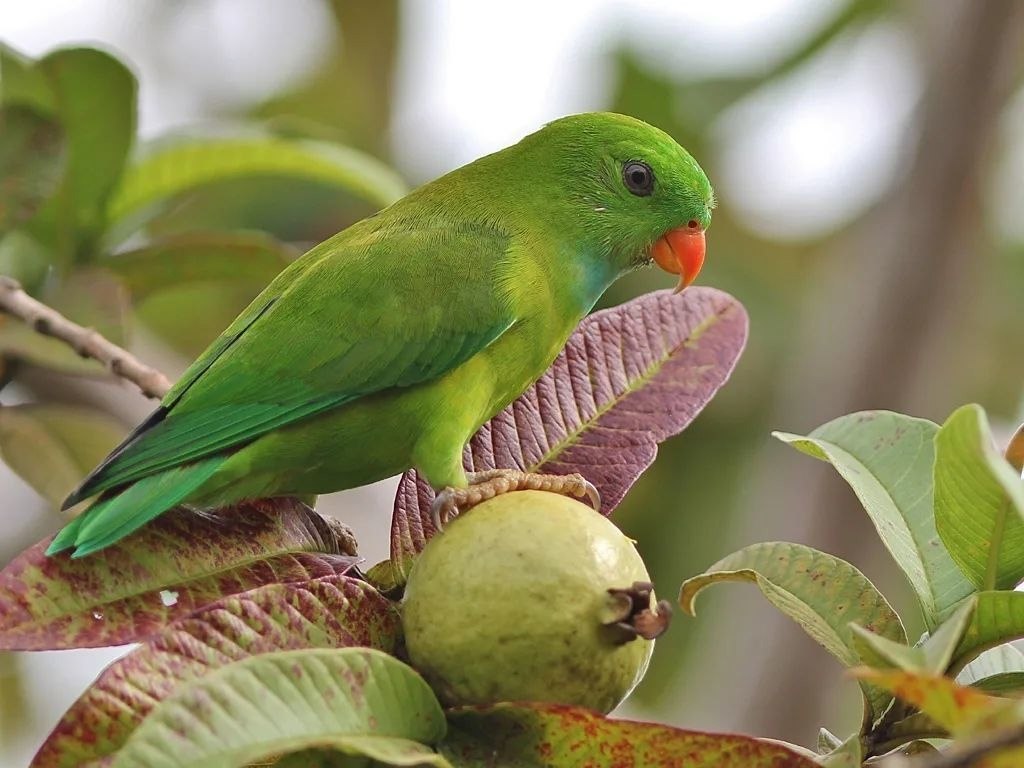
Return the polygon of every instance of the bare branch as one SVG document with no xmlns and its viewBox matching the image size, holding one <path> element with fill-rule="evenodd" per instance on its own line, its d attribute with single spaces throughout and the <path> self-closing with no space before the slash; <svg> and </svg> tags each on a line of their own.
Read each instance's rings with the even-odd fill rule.
<svg viewBox="0 0 1024 768">
<path fill-rule="evenodd" d="M 144 364 L 131 354 L 108 340 L 93 329 L 83 327 L 69 320 L 53 309 L 30 297 L 13 278 L 0 275 L 0 310 L 18 318 L 39 333 L 63 341 L 83 357 L 93 359 L 103 364 L 111 373 L 136 385 L 146 397 L 160 399 L 171 388 L 171 382 L 163 373 Z"/>
</svg>

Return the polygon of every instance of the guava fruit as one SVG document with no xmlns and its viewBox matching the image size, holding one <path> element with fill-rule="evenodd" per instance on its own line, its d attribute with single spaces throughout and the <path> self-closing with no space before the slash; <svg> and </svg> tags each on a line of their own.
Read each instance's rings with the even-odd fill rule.
<svg viewBox="0 0 1024 768">
<path fill-rule="evenodd" d="M 499 701 L 536 701 L 582 706 L 605 713 L 617 706 L 644 676 L 656 637 L 667 625 L 670 612 L 666 602 L 656 603 L 645 566 L 631 541 L 607 519 L 573 498 L 540 491 L 522 491 L 499 495 L 468 510 L 429 542 L 410 570 L 401 607 L 408 658 L 446 705 L 483 704 Z"/>
</svg>

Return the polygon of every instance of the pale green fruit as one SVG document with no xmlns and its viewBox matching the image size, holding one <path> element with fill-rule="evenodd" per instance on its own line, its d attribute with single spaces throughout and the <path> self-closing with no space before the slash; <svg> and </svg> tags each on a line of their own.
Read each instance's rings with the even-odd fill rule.
<svg viewBox="0 0 1024 768">
<path fill-rule="evenodd" d="M 653 649 L 653 641 L 635 635 L 633 620 L 646 636 L 652 623 L 665 627 L 667 607 L 656 608 L 648 584 L 630 592 L 635 582 L 649 582 L 648 573 L 632 542 L 608 520 L 587 506 L 564 496 L 535 490 L 502 494 L 467 511 L 430 541 L 409 572 L 402 609 L 405 639 L 410 661 L 426 678 L 445 705 L 481 704 L 499 701 L 538 701 L 582 706 L 606 713 L 619 704 L 642 678 Z"/>
</svg>

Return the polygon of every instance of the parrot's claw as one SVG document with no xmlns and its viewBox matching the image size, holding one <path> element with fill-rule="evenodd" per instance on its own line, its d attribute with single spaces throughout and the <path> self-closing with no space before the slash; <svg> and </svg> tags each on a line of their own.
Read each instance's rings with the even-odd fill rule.
<svg viewBox="0 0 1024 768">
<path fill-rule="evenodd" d="M 520 490 L 540 490 L 580 498 L 587 497 L 595 511 L 601 511 L 601 497 L 596 487 L 578 473 L 567 475 L 542 474 L 506 469 L 497 469 L 467 474 L 469 486 L 465 488 L 447 487 L 437 494 L 431 508 L 431 518 L 436 530 L 440 532 L 451 518 L 484 501 L 504 493 Z"/>
</svg>

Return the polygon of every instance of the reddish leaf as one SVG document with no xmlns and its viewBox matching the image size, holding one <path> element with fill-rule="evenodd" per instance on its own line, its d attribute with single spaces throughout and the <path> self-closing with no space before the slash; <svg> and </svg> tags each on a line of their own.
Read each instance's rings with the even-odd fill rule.
<svg viewBox="0 0 1024 768">
<path fill-rule="evenodd" d="M 291 582 L 344 573 L 354 563 L 355 543 L 347 529 L 318 515 L 301 503 L 291 500 L 250 502 L 208 517 L 181 509 L 171 511 L 100 554 L 77 560 L 63 554 L 47 558 L 44 553 L 49 538 L 25 551 L 0 572 L 0 650 L 35 650 L 108 646 L 141 640 L 170 622 L 218 598 L 272 582 Z"/>
<path fill-rule="evenodd" d="M 328 576 L 317 580 L 287 584 L 270 584 L 217 601 L 177 621 L 126 656 L 110 665 L 87 691 L 71 707 L 37 753 L 33 766 L 71 767 L 116 752 L 144 718 L 179 685 L 241 658 L 281 650 L 367 646 L 393 654 L 401 632 L 397 607 L 365 583 L 343 576 Z"/>
<path fill-rule="evenodd" d="M 437 749 L 455 765 L 471 768 L 499 765 L 548 766 L 636 766 L 672 768 L 817 768 L 817 762 L 781 744 L 740 735 L 704 733 L 649 723 L 610 719 L 585 709 L 558 705 L 500 703 L 489 707 L 462 708 L 448 712 L 449 733 Z"/>
<path fill-rule="evenodd" d="M 478 431 L 464 452 L 464 465 L 468 471 L 511 468 L 559 474 L 580 472 L 600 490 L 605 515 L 612 512 L 641 473 L 654 461 L 658 443 L 686 428 L 728 378 L 743 349 L 747 333 L 747 316 L 741 304 L 728 294 L 700 286 L 675 295 L 668 291 L 655 292 L 585 318 L 549 370 L 525 393 Z M 396 566 L 421 550 L 434 531 L 429 515 L 434 491 L 411 470 L 403 476 L 396 497 L 392 526 L 391 555 Z"/>
</svg>

